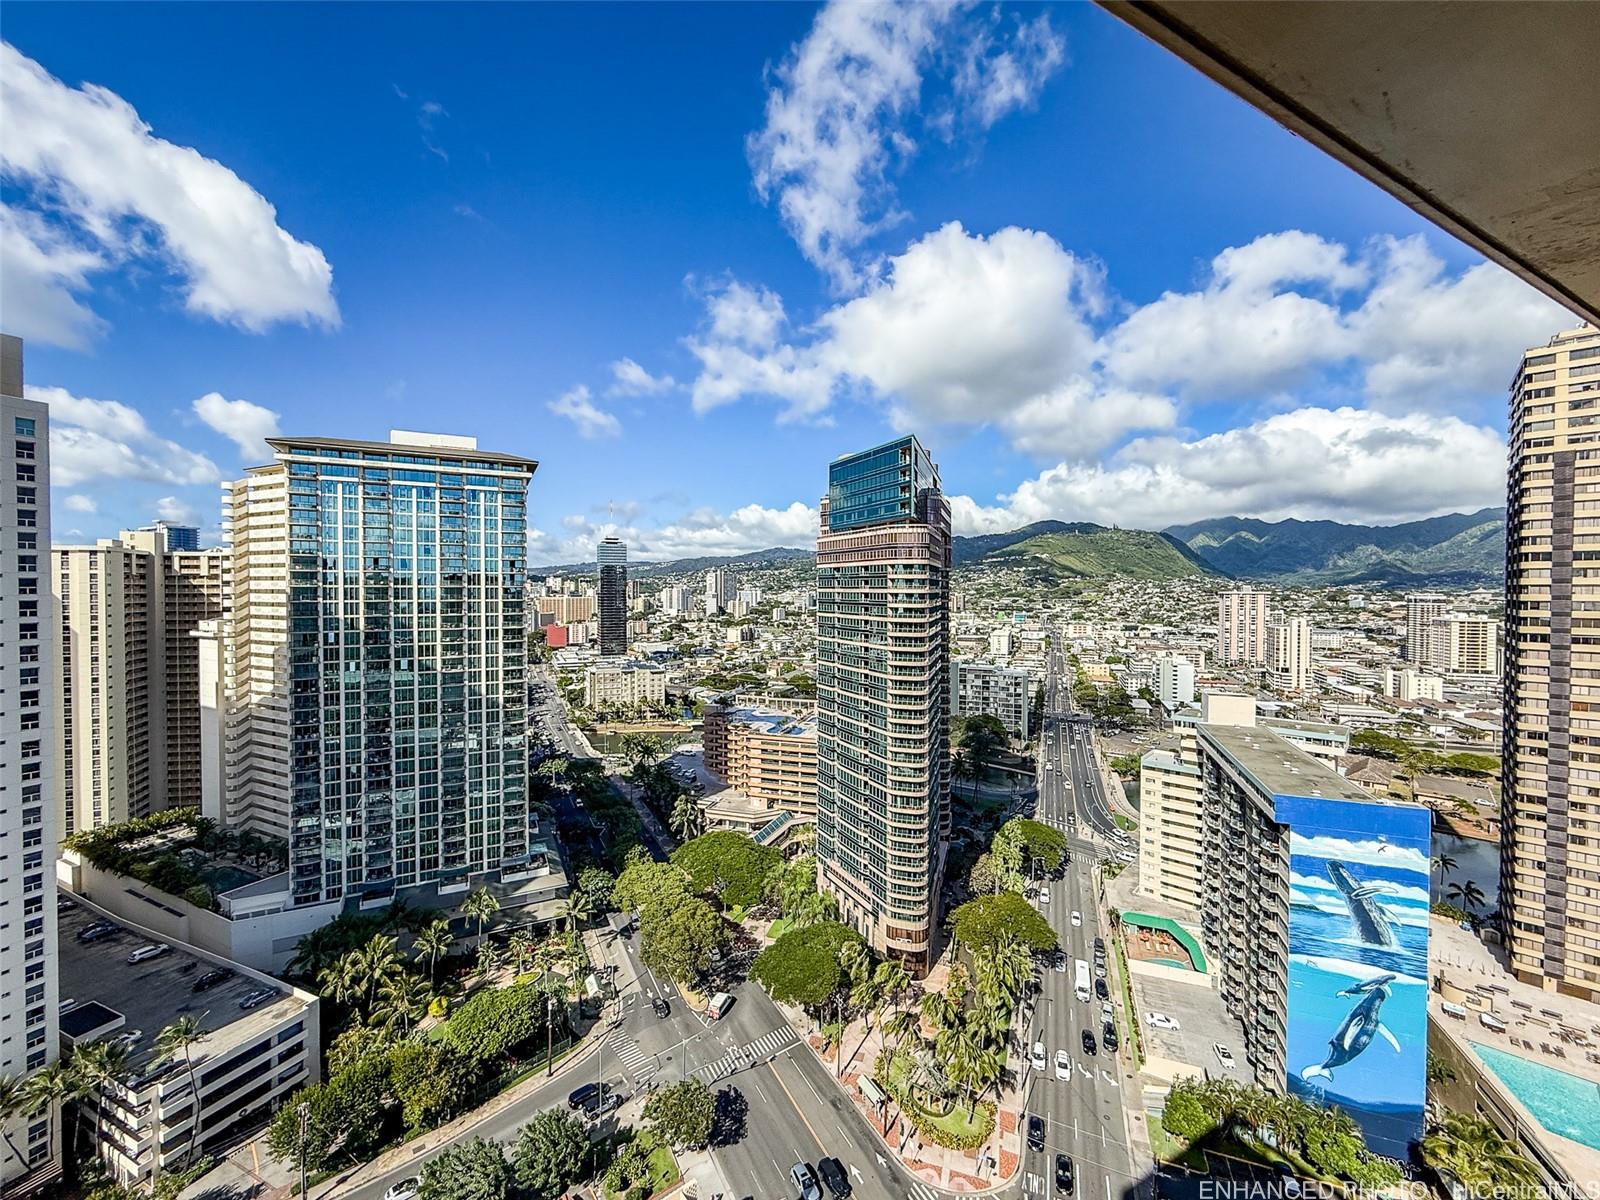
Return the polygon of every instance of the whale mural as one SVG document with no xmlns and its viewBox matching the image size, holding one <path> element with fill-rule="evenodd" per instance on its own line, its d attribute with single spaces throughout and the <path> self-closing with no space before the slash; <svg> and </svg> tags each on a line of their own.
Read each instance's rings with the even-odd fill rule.
<svg viewBox="0 0 1600 1200">
<path fill-rule="evenodd" d="M 1375 898 L 1382 895 L 1389 888 L 1383 883 L 1357 883 L 1345 864 L 1331 860 L 1327 865 L 1327 872 L 1343 896 L 1359 936 L 1370 945 L 1391 946 L 1395 944 L 1395 936 L 1388 918 Z"/>
<path fill-rule="evenodd" d="M 1306 1080 L 1317 1078 L 1332 1079 L 1334 1069 L 1352 1061 L 1366 1050 L 1375 1035 L 1382 1035 L 1398 1054 L 1401 1050 L 1398 1039 L 1380 1020 L 1381 1005 L 1390 995 L 1388 985 L 1397 977 L 1391 972 L 1336 992 L 1339 997 L 1361 996 L 1359 1002 L 1352 1008 L 1329 1041 L 1329 1054 L 1321 1064 L 1307 1066 L 1301 1070 L 1301 1079 Z"/>
</svg>

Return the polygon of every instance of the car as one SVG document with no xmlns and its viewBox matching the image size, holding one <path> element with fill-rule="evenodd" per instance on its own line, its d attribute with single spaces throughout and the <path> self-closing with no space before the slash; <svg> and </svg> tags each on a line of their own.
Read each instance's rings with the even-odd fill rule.
<svg viewBox="0 0 1600 1200">
<path fill-rule="evenodd" d="M 1028 1113 L 1028 1150 L 1044 1150 L 1044 1119 L 1034 1113 Z"/>
<path fill-rule="evenodd" d="M 1058 1079 L 1066 1080 L 1070 1078 L 1071 1070 L 1071 1063 L 1069 1055 L 1065 1049 L 1060 1049 L 1056 1052 L 1055 1061 L 1055 1074 Z"/>
<path fill-rule="evenodd" d="M 124 1031 L 109 1039 L 113 1042 L 122 1044 L 131 1050 L 144 1036 L 142 1029 L 135 1028 Z"/>
<path fill-rule="evenodd" d="M 1034 1042 L 1033 1049 L 1028 1052 L 1028 1065 L 1036 1071 L 1044 1071 L 1046 1060 L 1044 1042 Z"/>
<path fill-rule="evenodd" d="M 244 1011 L 250 1011 L 267 1003 L 276 997 L 277 993 L 275 989 L 262 987 L 254 989 L 244 995 L 238 1002 L 238 1007 Z"/>
<path fill-rule="evenodd" d="M 606 1090 L 590 1099 L 583 1107 L 583 1113 L 588 1120 L 595 1120 L 616 1110 L 625 1102 L 625 1098 L 621 1092 L 613 1090 Z"/>
<path fill-rule="evenodd" d="M 416 1200 L 419 1193 L 419 1179 L 415 1177 L 409 1177 L 398 1181 L 389 1187 L 383 1194 L 383 1200 Z"/>
<path fill-rule="evenodd" d="M 1063 973 L 1067 970 L 1067 964 L 1068 960 L 1065 952 L 1058 952 L 1054 958 L 1053 963 L 1053 967 L 1055 971 Z"/>
<path fill-rule="evenodd" d="M 79 1002 L 74 998 L 69 997 L 60 1000 L 58 1014 L 65 1014 L 78 1006 Z"/>
<path fill-rule="evenodd" d="M 1082 923 L 1082 915 L 1080 911 L 1074 910 L 1071 914 L 1070 920 L 1072 927 L 1081 927 Z"/>
<path fill-rule="evenodd" d="M 1181 1024 L 1174 1018 L 1161 1012 L 1151 1011 L 1145 1014 L 1146 1023 L 1152 1027 L 1175 1032 L 1181 1030 Z"/>
<path fill-rule="evenodd" d="M 1104 959 L 1098 959 L 1095 965 L 1094 972 L 1097 980 L 1104 981 L 1108 974 L 1106 965 Z"/>
<path fill-rule="evenodd" d="M 1114 1008 L 1111 1000 L 1104 1000 L 1101 1005 L 1101 1012 L 1103 1021 L 1109 1022 L 1113 1020 L 1114 1014 Z"/>
<path fill-rule="evenodd" d="M 570 1093 L 567 1099 L 568 1107 L 574 1110 L 584 1107 L 600 1094 L 601 1085 L 597 1083 L 585 1083 Z"/>
<path fill-rule="evenodd" d="M 708 1020 L 720 1020 L 730 1010 L 734 1003 L 734 997 L 726 992 L 718 992 L 712 996 L 708 1003 L 705 1015 Z"/>
<path fill-rule="evenodd" d="M 836 1200 L 840 1200 L 851 1195 L 852 1190 L 842 1163 L 837 1158 L 823 1157 L 817 1164 L 818 1171 L 831 1196 Z"/>
<path fill-rule="evenodd" d="M 1113 1022 L 1106 1022 L 1103 1026 L 1101 1039 L 1107 1051 L 1113 1053 L 1118 1049 L 1119 1041 Z"/>
<path fill-rule="evenodd" d="M 58 911 L 66 911 L 76 907 L 76 902 L 65 896 L 58 895 L 57 904 Z"/>
<path fill-rule="evenodd" d="M 1236 1059 L 1228 1046 L 1217 1042 L 1214 1046 L 1214 1051 L 1219 1061 L 1224 1068 L 1231 1070 L 1236 1066 Z"/>
<path fill-rule="evenodd" d="M 1081 1042 L 1085 1053 L 1092 1056 L 1098 1054 L 1098 1045 L 1093 1031 L 1088 1029 L 1084 1029 L 1081 1034 Z"/>
<path fill-rule="evenodd" d="M 114 935 L 120 929 L 116 924 L 107 920 L 99 920 L 78 931 L 76 936 L 78 941 L 87 943 L 97 941 Z"/>
<path fill-rule="evenodd" d="M 1040 903 L 1049 903 L 1051 898 L 1050 890 L 1046 889 L 1042 889 L 1039 896 Z"/>
<path fill-rule="evenodd" d="M 1058 1194 L 1073 1194 L 1075 1183 L 1075 1174 L 1072 1161 L 1066 1154 L 1057 1154 L 1055 1162 L 1055 1189 Z"/>
<path fill-rule="evenodd" d="M 1095 994 L 1100 1000 L 1104 1001 L 1109 999 L 1109 990 L 1106 979 L 1103 974 L 1095 979 Z"/>
<path fill-rule="evenodd" d="M 659 997 L 652 998 L 651 1007 L 654 1014 L 658 1019 L 666 1019 L 670 1014 L 670 1006 L 667 1000 Z"/>
<path fill-rule="evenodd" d="M 206 991 L 224 982 L 236 973 L 230 968 L 216 968 L 199 975 L 191 986 L 191 990 L 197 993 Z"/>
<path fill-rule="evenodd" d="M 800 1161 L 791 1166 L 790 1176 L 798 1195 L 798 1200 L 823 1200 L 823 1194 L 815 1171 L 808 1162 Z"/>
<path fill-rule="evenodd" d="M 127 963 L 136 964 L 161 956 L 171 950 L 168 944 L 153 943 L 141 946 L 132 951 L 127 957 Z"/>
<path fill-rule="evenodd" d="M 1106 950 L 1106 944 L 1103 937 L 1098 936 L 1093 939 L 1093 948 L 1097 954 L 1104 954 Z"/>
</svg>

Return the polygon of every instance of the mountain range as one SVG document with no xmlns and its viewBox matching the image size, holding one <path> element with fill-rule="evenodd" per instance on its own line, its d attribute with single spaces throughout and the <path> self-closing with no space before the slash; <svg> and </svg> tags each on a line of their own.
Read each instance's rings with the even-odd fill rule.
<svg viewBox="0 0 1600 1200">
<path fill-rule="evenodd" d="M 1123 577 L 1161 581 L 1206 574 L 1289 585 L 1446 586 L 1498 586 L 1503 579 L 1505 511 L 1488 507 L 1472 514 L 1454 514 L 1391 526 L 1369 526 L 1326 521 L 1267 521 L 1235 517 L 1216 518 L 1155 532 L 1047 520 L 1002 533 L 953 538 L 953 563 L 968 569 L 1027 566 L 1057 579 Z M 630 565 L 632 573 L 649 576 L 693 574 L 715 567 L 752 569 L 802 564 L 814 558 L 812 550 L 775 547 L 733 556 L 709 556 Z M 533 568 L 533 574 L 593 574 L 593 562 Z"/>
</svg>

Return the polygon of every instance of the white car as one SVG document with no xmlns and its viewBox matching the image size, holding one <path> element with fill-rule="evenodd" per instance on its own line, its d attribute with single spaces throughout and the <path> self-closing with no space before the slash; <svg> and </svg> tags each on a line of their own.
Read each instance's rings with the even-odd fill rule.
<svg viewBox="0 0 1600 1200">
<path fill-rule="evenodd" d="M 171 948 L 166 944 L 147 944 L 132 951 L 127 958 L 127 963 L 136 964 L 157 957 L 168 952 Z"/>
<path fill-rule="evenodd" d="M 1061 1049 L 1056 1052 L 1055 1059 L 1055 1074 L 1058 1079 L 1063 1080 L 1069 1079 L 1071 1074 L 1071 1059 L 1066 1050 Z"/>
<path fill-rule="evenodd" d="M 1230 1049 L 1225 1045 L 1218 1043 L 1214 1045 L 1214 1051 L 1219 1061 L 1225 1069 L 1232 1070 L 1236 1064 L 1236 1060 Z"/>
<path fill-rule="evenodd" d="M 389 1187 L 383 1195 L 383 1200 L 416 1200 L 419 1193 L 419 1179 L 415 1177 L 408 1177 L 397 1182 Z"/>
<path fill-rule="evenodd" d="M 1082 923 L 1082 915 L 1080 911 L 1072 911 L 1070 920 L 1073 927 L 1081 927 Z"/>
<path fill-rule="evenodd" d="M 1054 970 L 1061 973 L 1065 973 L 1067 969 L 1067 956 L 1063 953 L 1058 953 L 1053 963 Z"/>
<path fill-rule="evenodd" d="M 1101 1005 L 1101 1009 L 1102 1019 L 1107 1022 L 1111 1022 L 1114 1018 L 1114 1006 L 1110 1000 L 1104 1000 Z"/>
<path fill-rule="evenodd" d="M 1035 1042 L 1031 1048 L 1030 1057 L 1030 1065 L 1033 1070 L 1043 1072 L 1047 1066 L 1047 1053 L 1043 1042 Z"/>
<path fill-rule="evenodd" d="M 1039 903 L 1044 904 L 1050 902 L 1051 895 L 1049 890 L 1046 888 L 1040 890 L 1039 897 Z"/>
<path fill-rule="evenodd" d="M 1146 1023 L 1152 1027 L 1172 1031 L 1181 1031 L 1181 1025 L 1175 1018 L 1163 1013 L 1152 1011 L 1145 1014 Z"/>
</svg>

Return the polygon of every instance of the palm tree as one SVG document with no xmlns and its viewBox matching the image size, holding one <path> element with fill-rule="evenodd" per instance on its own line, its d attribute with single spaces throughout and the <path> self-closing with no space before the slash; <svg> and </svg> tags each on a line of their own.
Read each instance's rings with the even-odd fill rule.
<svg viewBox="0 0 1600 1200">
<path fill-rule="evenodd" d="M 58 1060 L 45 1066 L 26 1078 L 20 1086 L 21 1115 L 32 1117 L 45 1112 L 47 1119 L 47 1138 L 53 1138 L 55 1117 L 63 1106 L 82 1095 L 83 1084 L 66 1065 Z M 76 1158 L 76 1146 L 63 1137 L 63 1156 L 69 1171 Z"/>
<path fill-rule="evenodd" d="M 103 1118 L 106 1094 L 126 1079 L 131 1070 L 129 1045 L 124 1041 L 103 1040 L 83 1046 L 74 1052 L 71 1062 L 72 1069 L 84 1083 L 86 1094 L 95 1095 L 95 1141 L 98 1146 L 103 1140 Z"/>
<path fill-rule="evenodd" d="M 189 1082 L 192 1110 L 191 1128 L 187 1161 L 192 1164 L 200 1126 L 200 1107 L 197 1083 L 194 1070 L 193 1047 L 206 1040 L 210 1035 L 203 1028 L 199 1019 L 191 1015 L 184 1015 L 164 1027 L 157 1036 L 155 1046 L 159 1055 L 183 1055 Z"/>
<path fill-rule="evenodd" d="M 558 755 L 545 759 L 535 767 L 533 773 L 543 778 L 552 790 L 558 788 L 569 767 L 568 760 Z"/>
<path fill-rule="evenodd" d="M 355 1007 L 365 990 L 366 982 L 363 976 L 358 951 L 352 949 L 322 969 L 317 978 L 322 994 L 350 1007 Z"/>
<path fill-rule="evenodd" d="M 403 971 L 383 981 L 380 992 L 382 1024 L 391 1029 L 398 1024 L 403 1035 L 409 1035 L 414 1023 L 426 1015 L 432 994 L 427 982 L 416 976 Z"/>
<path fill-rule="evenodd" d="M 1424 1136 L 1421 1146 L 1423 1158 L 1429 1165 L 1452 1175 L 1475 1193 L 1497 1187 L 1535 1187 L 1540 1183 L 1538 1170 L 1533 1163 L 1519 1154 L 1487 1120 L 1450 1111 L 1440 1126 Z"/>
<path fill-rule="evenodd" d="M 500 907 L 498 900 L 481 885 L 479 888 L 467 896 L 460 908 L 462 915 L 477 922 L 477 938 L 482 942 L 486 926 Z"/>
<path fill-rule="evenodd" d="M 619 743 L 624 757 L 628 759 L 633 770 L 637 772 L 646 771 L 660 761 L 664 748 L 660 738 L 644 734 L 631 733 L 623 736 Z"/>
<path fill-rule="evenodd" d="M 436 967 L 439 960 L 447 956 L 454 941 L 454 936 L 447 921 L 443 919 L 435 919 L 415 934 L 413 941 L 413 948 L 419 958 L 426 955 L 429 963 L 429 978 L 432 983 L 436 977 Z"/>
<path fill-rule="evenodd" d="M 703 813 L 693 796 L 685 793 L 679 795 L 672 808 L 669 819 L 669 825 L 680 841 L 686 841 L 699 835 L 702 830 Z"/>
<path fill-rule="evenodd" d="M 508 940 L 508 950 L 519 975 L 525 972 L 537 949 L 537 942 L 527 930 L 517 930 Z"/>
<path fill-rule="evenodd" d="M 1486 903 L 1486 895 L 1475 881 L 1469 879 L 1464 881 L 1451 884 L 1447 892 L 1449 898 L 1470 912 L 1475 911 Z"/>
<path fill-rule="evenodd" d="M 895 1037 L 895 1053 L 900 1051 L 907 1037 L 915 1034 L 920 1039 L 921 1016 L 915 1008 L 899 1009 L 885 1021 L 883 1027 L 885 1033 Z"/>
<path fill-rule="evenodd" d="M 404 967 L 397 949 L 396 938 L 383 934 L 376 934 L 362 947 L 352 953 L 354 971 L 359 982 L 365 1013 L 370 1016 L 374 1009 L 377 995 L 386 982 L 404 973 Z"/>
<path fill-rule="evenodd" d="M 1442 883 L 1458 866 L 1458 861 L 1448 853 L 1441 853 L 1434 858 L 1433 869 L 1439 873 Z"/>
<path fill-rule="evenodd" d="M 26 1157 L 16 1144 L 11 1135 L 10 1122 L 26 1114 L 28 1099 L 23 1083 L 14 1076 L 0 1076 L 0 1135 L 4 1136 L 7 1145 L 18 1162 L 27 1162 Z"/>
<path fill-rule="evenodd" d="M 562 915 L 567 922 L 569 933 L 576 933 L 580 925 L 594 916 L 597 907 L 593 897 L 580 889 L 570 890 L 563 907 Z"/>
</svg>

